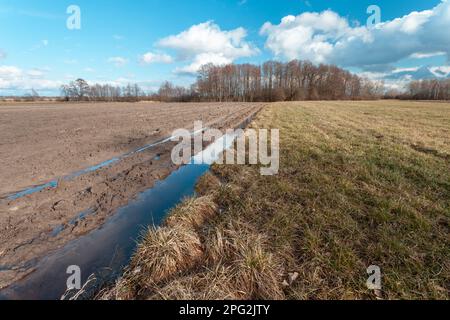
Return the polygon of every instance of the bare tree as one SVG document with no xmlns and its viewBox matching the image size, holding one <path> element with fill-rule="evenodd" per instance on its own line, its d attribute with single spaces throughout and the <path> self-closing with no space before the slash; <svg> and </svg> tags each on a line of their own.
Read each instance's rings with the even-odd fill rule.
<svg viewBox="0 0 450 320">
<path fill-rule="evenodd" d="M 215 66 L 210 64 L 204 66 L 200 69 L 196 85 L 198 97 L 206 101 L 273 101 L 296 100 L 312 100 L 325 99 L 329 100 L 350 99 L 370 99 L 377 98 L 382 92 L 383 87 L 382 83 L 378 83 L 363 79 L 333 65 L 323 65 L 316 66 L 308 61 L 293 60 L 287 63 L 272 61 L 265 62 L 262 66 L 257 66 L 248 64 L 238 65 Z"/>
<path fill-rule="evenodd" d="M 202 66 L 198 73 L 197 81 L 189 88 L 180 87 L 166 81 L 152 98 L 162 101 L 215 101 L 219 102 L 228 101 L 250 102 L 257 101 L 327 100 L 360 99 L 374 99 L 382 95 L 384 88 L 383 83 L 375 82 L 362 78 L 336 66 L 322 64 L 317 66 L 308 61 L 293 60 L 287 63 L 275 61 L 268 61 L 261 65 L 243 64 L 231 64 L 220 66 L 209 64 Z M 119 101 L 137 101 L 147 97 L 142 89 L 136 84 L 129 84 L 122 88 L 106 85 L 95 84 L 90 86 L 81 78 L 62 87 L 61 92 L 66 100 Z M 449 88 L 440 83 L 426 83 L 429 98 L 433 99 L 443 96 Z M 423 96 L 423 83 L 410 85 L 415 95 Z"/>
<path fill-rule="evenodd" d="M 413 81 L 409 84 L 409 94 L 403 97 L 412 99 L 429 100 L 450 100 L 450 79 L 433 79 L 429 80 L 425 80 Z"/>
</svg>

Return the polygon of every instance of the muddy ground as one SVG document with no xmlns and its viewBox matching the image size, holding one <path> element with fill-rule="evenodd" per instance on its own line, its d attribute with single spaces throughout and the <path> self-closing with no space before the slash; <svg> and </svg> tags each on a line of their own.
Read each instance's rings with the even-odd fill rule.
<svg viewBox="0 0 450 320">
<path fill-rule="evenodd" d="M 202 120 L 205 126 L 223 129 L 234 128 L 261 109 L 262 104 L 216 103 L 201 104 L 121 103 L 103 103 L 99 104 L 0 104 L 0 165 L 2 169 L 0 183 L 0 289 L 5 287 L 29 273 L 40 258 L 70 241 L 98 227 L 118 208 L 125 205 L 142 191 L 153 186 L 156 181 L 169 175 L 176 167 L 171 163 L 170 156 L 174 143 L 169 142 L 132 155 L 99 170 L 68 178 L 73 173 L 125 154 L 170 136 L 174 130 L 180 128 L 193 129 L 194 121 Z M 58 179 L 58 186 L 13 200 L 9 196 L 28 187 L 49 182 L 54 179 Z"/>
</svg>

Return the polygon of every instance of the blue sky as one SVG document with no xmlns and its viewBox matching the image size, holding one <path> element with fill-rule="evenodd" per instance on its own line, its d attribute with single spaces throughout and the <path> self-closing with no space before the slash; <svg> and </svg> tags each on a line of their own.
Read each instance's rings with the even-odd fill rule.
<svg viewBox="0 0 450 320">
<path fill-rule="evenodd" d="M 294 58 L 311 60 L 316 63 L 333 63 L 374 79 L 384 79 L 390 87 L 401 87 L 407 80 L 428 76 L 447 77 L 450 70 L 447 65 L 450 48 L 450 39 L 448 35 L 437 36 L 441 28 L 450 27 L 450 4 L 439 0 L 276 0 L 188 0 L 137 0 L 133 1 L 79 0 L 66 1 L 56 0 L 0 0 L 0 95 L 21 94 L 35 88 L 42 94 L 57 94 L 60 84 L 81 77 L 93 82 L 122 84 L 135 81 L 148 90 L 155 90 L 164 79 L 182 85 L 193 83 L 195 71 L 200 64 L 210 62 L 218 64 L 247 62 L 258 63 L 270 59 L 286 61 Z M 381 19 L 385 24 L 376 30 L 366 29 L 367 8 L 374 4 L 381 8 Z M 81 30 L 70 30 L 66 27 L 67 7 L 73 4 L 81 8 Z"/>
</svg>

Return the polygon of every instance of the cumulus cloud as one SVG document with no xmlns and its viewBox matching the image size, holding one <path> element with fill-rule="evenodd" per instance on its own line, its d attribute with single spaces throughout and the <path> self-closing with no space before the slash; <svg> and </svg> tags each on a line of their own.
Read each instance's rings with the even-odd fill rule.
<svg viewBox="0 0 450 320">
<path fill-rule="evenodd" d="M 34 89 L 53 90 L 57 89 L 61 86 L 62 82 L 47 79 L 46 76 L 45 70 L 41 69 L 22 70 L 22 69 L 15 66 L 0 65 L 0 90 L 28 90 L 34 88 Z"/>
<path fill-rule="evenodd" d="M 234 59 L 227 57 L 221 53 L 213 53 L 208 52 L 204 53 L 201 53 L 195 56 L 194 59 L 190 64 L 180 68 L 178 68 L 174 71 L 178 74 L 182 74 L 191 75 L 197 73 L 200 68 L 205 64 L 222 65 L 231 64 Z"/>
<path fill-rule="evenodd" d="M 245 57 L 249 57 L 259 53 L 259 50 L 250 43 L 246 41 L 247 33 L 243 27 L 228 31 L 221 30 L 219 26 L 211 21 L 207 22 L 192 26 L 188 29 L 176 35 L 169 36 L 158 41 L 157 46 L 175 51 L 178 59 L 182 61 L 187 61 L 191 62 L 187 66 L 177 69 L 177 72 L 184 73 L 195 73 L 201 65 L 209 63 L 218 64 L 230 63 L 237 59 Z"/>
<path fill-rule="evenodd" d="M 170 55 L 162 53 L 157 53 L 149 52 L 144 54 L 143 54 L 140 59 L 142 63 L 146 64 L 159 63 L 164 63 L 168 64 L 173 62 L 173 59 Z"/>
<path fill-rule="evenodd" d="M 128 62 L 129 61 L 125 58 L 121 57 L 112 57 L 108 59 L 108 62 L 113 64 L 117 67 L 121 67 L 125 66 Z"/>
<path fill-rule="evenodd" d="M 298 58 L 310 60 L 317 63 L 322 63 L 327 61 L 332 56 L 337 41 L 351 35 L 355 38 L 358 34 L 368 36 L 363 28 L 351 28 L 347 20 L 341 17 L 333 11 L 328 10 L 321 13 L 313 13 L 307 12 L 297 16 L 287 16 L 282 19 L 279 25 L 273 25 L 269 22 L 264 23 L 259 34 L 267 36 L 266 47 L 273 52 L 276 56 L 286 58 L 290 60 Z"/>
<path fill-rule="evenodd" d="M 405 16 L 389 21 L 381 23 L 372 28 L 364 26 L 350 26 L 347 19 L 330 10 L 319 13 L 304 13 L 300 15 L 284 17 L 280 23 L 276 25 L 266 22 L 259 32 L 266 37 L 266 47 L 278 57 L 288 59 L 308 59 L 316 63 L 333 63 L 345 67 L 359 67 L 365 70 L 387 69 L 385 67 L 408 57 L 422 58 L 428 56 L 444 53 L 450 57 L 450 32 L 437 32 L 437 30 L 448 30 L 450 26 L 450 2 L 444 0 L 432 9 L 419 12 L 412 12 Z"/>
</svg>

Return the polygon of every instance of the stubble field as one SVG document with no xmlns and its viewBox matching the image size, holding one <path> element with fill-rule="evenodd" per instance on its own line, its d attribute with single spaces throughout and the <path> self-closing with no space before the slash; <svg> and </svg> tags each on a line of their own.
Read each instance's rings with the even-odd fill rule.
<svg viewBox="0 0 450 320">
<path fill-rule="evenodd" d="M 251 126 L 255 128 L 280 128 L 280 171 L 277 176 L 261 177 L 258 166 L 214 165 L 211 173 L 203 177 L 197 186 L 198 196 L 173 209 L 163 228 L 149 231 L 143 238 L 127 271 L 114 287 L 102 292 L 99 298 L 108 299 L 449 299 L 450 267 L 449 241 L 450 211 L 450 103 L 376 101 L 372 102 L 307 102 L 275 103 L 263 109 Z M 381 271 L 381 290 L 369 290 L 366 284 L 368 266 L 377 265 Z"/>
</svg>

